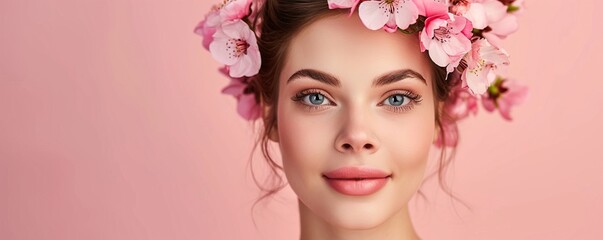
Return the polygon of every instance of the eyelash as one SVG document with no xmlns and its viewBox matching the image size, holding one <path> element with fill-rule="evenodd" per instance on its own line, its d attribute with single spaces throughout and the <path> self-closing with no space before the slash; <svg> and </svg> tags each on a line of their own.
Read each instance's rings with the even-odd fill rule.
<svg viewBox="0 0 603 240">
<path fill-rule="evenodd" d="M 422 96 L 411 91 L 405 90 L 396 90 L 385 99 L 380 102 L 379 106 L 385 105 L 389 110 L 397 113 L 406 112 L 411 110 L 422 101 Z M 321 90 L 313 89 L 308 89 L 300 92 L 293 96 L 292 100 L 302 105 L 305 110 L 312 111 L 321 110 L 319 109 L 324 108 L 324 105 L 310 105 L 303 102 L 303 99 L 307 96 L 313 94 L 319 94 L 332 103 L 333 101 L 326 97 L 326 95 Z M 402 106 L 398 106 L 386 105 L 382 103 L 384 101 L 395 95 L 401 95 L 407 98 L 412 102 Z"/>
</svg>

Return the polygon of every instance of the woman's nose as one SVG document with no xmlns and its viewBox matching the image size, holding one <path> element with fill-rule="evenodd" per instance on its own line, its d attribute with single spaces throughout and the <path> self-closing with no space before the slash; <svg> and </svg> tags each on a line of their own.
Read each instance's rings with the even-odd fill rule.
<svg viewBox="0 0 603 240">
<path fill-rule="evenodd" d="M 341 126 L 340 132 L 335 141 L 335 146 L 337 150 L 343 153 L 358 153 L 365 152 L 369 154 L 376 152 L 379 147 L 379 143 L 373 132 L 370 130 L 374 127 L 374 123 L 370 122 L 366 115 L 360 113 L 358 114 L 345 116 L 347 120 L 343 122 Z"/>
</svg>

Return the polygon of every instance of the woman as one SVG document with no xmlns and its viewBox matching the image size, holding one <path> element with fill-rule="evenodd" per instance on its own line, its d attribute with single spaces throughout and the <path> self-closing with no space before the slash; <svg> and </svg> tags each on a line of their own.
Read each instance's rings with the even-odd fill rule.
<svg viewBox="0 0 603 240">
<path fill-rule="evenodd" d="M 301 239 L 419 239 L 409 216 L 408 203 L 423 181 L 431 145 L 455 147 L 457 143 L 456 122 L 477 110 L 477 101 L 481 99 L 488 110 L 498 109 L 507 117 L 509 107 L 519 102 L 525 93 L 525 88 L 518 88 L 501 78 L 491 78 L 509 63 L 506 53 L 494 45 L 504 35 L 490 26 L 512 15 L 512 2 L 484 1 L 473 3 L 466 1 L 443 2 L 432 0 L 400 1 L 271 0 L 258 2 L 232 0 L 214 8 L 198 26 L 195 31 L 204 37 L 204 45 L 216 59 L 227 66 L 221 70 L 233 81 L 222 91 L 237 97 L 239 114 L 249 120 L 261 119 L 264 127 L 259 139 L 264 154 L 276 175 L 280 169 L 299 199 Z M 481 19 L 478 4 L 489 5 L 489 9 L 504 9 L 501 19 Z M 273 161 L 268 150 L 268 142 L 278 143 L 282 157 L 282 166 Z M 445 168 L 451 159 L 446 157 L 444 148 L 440 157 L 438 170 L 441 184 Z M 282 184 L 267 191 L 266 197 L 283 188 Z M 473 21 L 485 26 L 474 26 Z"/>
</svg>

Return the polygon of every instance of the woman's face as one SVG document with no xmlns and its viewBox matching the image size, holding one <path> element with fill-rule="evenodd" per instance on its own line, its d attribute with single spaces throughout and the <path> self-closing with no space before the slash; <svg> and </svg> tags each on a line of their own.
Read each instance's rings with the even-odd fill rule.
<svg viewBox="0 0 603 240">
<path fill-rule="evenodd" d="M 338 15 L 323 18 L 306 27 L 291 40 L 286 61 L 280 76 L 277 110 L 277 125 L 274 140 L 279 142 L 285 174 L 291 187 L 305 207 L 332 225 L 352 229 L 370 228 L 383 222 L 404 208 L 422 182 L 430 147 L 434 139 L 435 126 L 434 103 L 429 60 L 421 53 L 417 36 L 400 33 L 391 34 L 381 30 L 373 31 L 366 28 L 357 16 Z M 385 175 L 370 176 L 351 171 L 329 174 L 335 170 L 349 166 L 379 170 Z M 351 178 L 377 178 L 358 181 Z"/>
</svg>

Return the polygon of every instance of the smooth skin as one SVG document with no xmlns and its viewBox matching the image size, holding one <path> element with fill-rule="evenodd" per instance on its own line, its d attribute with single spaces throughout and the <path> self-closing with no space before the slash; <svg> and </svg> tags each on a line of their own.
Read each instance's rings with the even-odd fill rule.
<svg viewBox="0 0 603 240">
<path fill-rule="evenodd" d="M 298 197 L 302 240 L 409 239 L 419 239 L 409 215 L 408 203 L 422 183 L 430 151 L 436 132 L 434 99 L 429 60 L 425 54 L 420 52 L 419 39 L 416 34 L 388 33 L 382 30 L 374 31 L 367 29 L 356 15 L 334 15 L 317 20 L 303 29 L 292 39 L 279 80 L 279 94 L 277 106 L 277 127 L 269 139 L 279 143 L 286 177 L 290 185 Z M 323 177 L 323 173 L 345 166 L 359 166 L 376 168 L 392 174 L 387 184 L 376 193 L 366 196 L 348 196 L 332 190 Z"/>
</svg>

